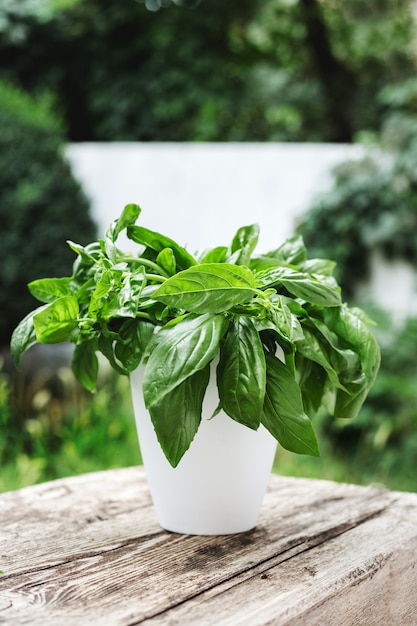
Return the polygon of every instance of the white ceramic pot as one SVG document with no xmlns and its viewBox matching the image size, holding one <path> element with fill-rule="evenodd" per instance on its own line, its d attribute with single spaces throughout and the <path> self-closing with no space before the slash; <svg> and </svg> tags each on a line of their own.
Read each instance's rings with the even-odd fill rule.
<svg viewBox="0 0 417 626">
<path fill-rule="evenodd" d="M 255 527 L 269 479 L 276 450 L 276 441 L 263 426 L 254 431 L 234 421 L 222 412 L 208 420 L 218 403 L 217 385 L 212 374 L 204 401 L 202 421 L 194 440 L 176 468 L 172 468 L 163 453 L 157 440 L 149 414 L 145 408 L 142 391 L 143 366 L 130 375 L 134 410 L 142 456 L 158 521 L 164 529 L 174 532 L 201 535 L 217 535 L 237 533 L 247 531 Z"/>
</svg>

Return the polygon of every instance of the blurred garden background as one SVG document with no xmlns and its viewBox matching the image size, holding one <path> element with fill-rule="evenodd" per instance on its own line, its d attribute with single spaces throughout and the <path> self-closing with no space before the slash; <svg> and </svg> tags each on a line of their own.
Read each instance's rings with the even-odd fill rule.
<svg viewBox="0 0 417 626">
<path fill-rule="evenodd" d="M 70 348 L 32 348 L 18 373 L 10 362 L 9 345 L 12 329 L 36 303 L 25 286 L 36 277 L 69 275 L 74 255 L 64 244 L 68 239 L 84 244 L 99 232 L 89 195 L 66 156 L 68 146 L 87 143 L 138 142 L 143 143 L 326 144 L 358 146 L 358 155 L 338 164 L 328 190 L 308 201 L 293 226 L 305 239 L 310 255 L 335 259 L 345 299 L 366 309 L 376 322 L 375 331 L 383 349 L 381 371 L 366 403 L 355 422 L 340 422 L 323 413 L 315 420 L 322 448 L 319 460 L 277 451 L 276 472 L 366 484 L 379 483 L 393 489 L 417 491 L 417 139 L 417 2 L 411 0 L 146 0 L 0 0 L 0 225 L 2 262 L 0 276 L 0 492 L 67 475 L 140 463 L 128 380 L 105 369 L 95 396 L 81 389 L 70 372 Z M 374 297 L 373 281 L 382 271 L 383 303 Z"/>
</svg>

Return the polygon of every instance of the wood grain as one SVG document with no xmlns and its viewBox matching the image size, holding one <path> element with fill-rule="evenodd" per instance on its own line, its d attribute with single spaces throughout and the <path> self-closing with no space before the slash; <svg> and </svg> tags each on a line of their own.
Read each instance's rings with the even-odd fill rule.
<svg viewBox="0 0 417 626">
<path fill-rule="evenodd" d="M 44 626 L 121 625 L 144 624 L 150 626 L 185 624 L 258 626 L 262 624 L 293 625 L 370 626 L 384 622 L 390 625 L 415 626 L 417 621 L 417 495 L 373 489 L 329 482 L 272 476 L 257 529 L 247 533 L 218 537 L 196 537 L 165 532 L 159 527 L 154 515 L 143 468 L 128 468 L 68 478 L 0 495 L 0 568 L 5 574 L 0 579 L 0 624 Z"/>
</svg>

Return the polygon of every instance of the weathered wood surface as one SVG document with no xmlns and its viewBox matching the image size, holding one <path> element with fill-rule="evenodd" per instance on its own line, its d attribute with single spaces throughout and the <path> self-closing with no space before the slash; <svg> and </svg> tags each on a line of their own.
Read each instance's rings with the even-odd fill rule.
<svg viewBox="0 0 417 626">
<path fill-rule="evenodd" d="M 249 533 L 219 537 L 185 536 L 162 531 L 156 522 L 142 468 L 128 468 L 64 479 L 0 495 L 0 568 L 5 573 L 0 578 L 0 624 L 15 626 L 102 626 L 164 625 L 233 626 L 284 625 L 357 626 L 390 625 L 413 626 L 417 625 L 417 494 L 398 493 L 329 482 L 272 476 L 258 526 Z"/>
</svg>

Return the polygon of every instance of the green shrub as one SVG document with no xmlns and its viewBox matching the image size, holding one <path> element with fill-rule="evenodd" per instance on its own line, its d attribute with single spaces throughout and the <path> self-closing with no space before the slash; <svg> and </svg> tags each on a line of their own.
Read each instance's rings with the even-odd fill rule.
<svg viewBox="0 0 417 626">
<path fill-rule="evenodd" d="M 0 210 L 2 269 L 0 273 L 0 343 L 7 346 L 12 331 L 18 322 L 34 306 L 34 300 L 27 290 L 27 283 L 52 271 L 57 277 L 70 273 L 74 254 L 61 245 L 63 240 L 71 239 L 85 243 L 95 236 L 95 227 L 89 215 L 89 203 L 80 186 L 73 177 L 69 166 L 63 156 L 64 133 L 47 100 L 35 100 L 11 85 L 0 81 Z"/>
<path fill-rule="evenodd" d="M 388 115 L 378 144 L 369 150 L 362 160 L 344 162 L 334 170 L 335 179 L 333 188 L 316 201 L 306 212 L 297 230 L 303 237 L 312 255 L 331 258 L 337 262 L 336 276 L 347 297 L 354 296 L 360 283 L 369 279 L 370 263 L 373 251 L 378 250 L 388 259 L 400 259 L 417 266 L 417 123 L 411 114 L 397 112 Z M 417 100 L 417 80 L 415 84 Z"/>
<path fill-rule="evenodd" d="M 140 464 L 141 460 L 133 413 L 128 379 L 117 375 L 112 371 L 105 372 L 101 378 L 96 395 L 91 395 L 77 383 L 70 368 L 67 354 L 66 359 L 61 355 L 60 363 L 47 355 L 35 354 L 38 370 L 19 374 L 19 384 L 0 367 L 0 492 L 16 489 L 32 484 L 65 476 L 106 469 Z"/>
</svg>

